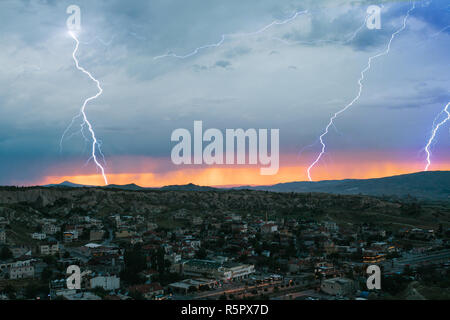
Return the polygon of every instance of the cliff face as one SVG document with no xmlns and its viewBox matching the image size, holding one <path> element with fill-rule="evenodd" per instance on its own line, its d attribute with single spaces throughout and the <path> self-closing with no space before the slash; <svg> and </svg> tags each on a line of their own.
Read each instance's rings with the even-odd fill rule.
<svg viewBox="0 0 450 320">
<path fill-rule="evenodd" d="M 73 196 L 73 192 L 69 192 L 61 190 L 47 189 L 36 189 L 31 189 L 4 190 L 0 190 L 0 203 L 3 204 L 30 203 L 38 203 L 44 206 L 50 205 L 54 203 L 57 199 L 64 198 L 69 199 Z"/>
<path fill-rule="evenodd" d="M 114 214 L 133 215 L 153 215 L 163 218 L 171 217 L 181 210 L 208 216 L 222 216 L 232 213 L 265 216 L 267 212 L 273 217 L 295 217 L 307 220 L 312 219 L 326 219 L 350 224 L 359 223 L 383 223 L 391 226 L 412 225 L 433 227 L 440 222 L 450 226 L 450 211 L 447 205 L 422 202 L 413 200 L 392 200 L 360 195 L 339 195 L 323 193 L 277 193 L 265 191 L 238 190 L 188 191 L 149 190 L 137 191 L 97 188 L 57 188 L 36 187 L 34 188 L 0 188 L 0 217 L 9 218 L 13 215 L 19 216 L 24 223 L 28 223 L 32 217 L 51 217 L 67 219 L 75 215 L 88 214 L 95 217 L 106 217 Z"/>
<path fill-rule="evenodd" d="M 399 208 L 397 204 L 365 196 L 345 196 L 326 194 L 309 194 L 273 193 L 261 191 L 236 190 L 230 191 L 132 191 L 91 188 L 0 188 L 0 205 L 12 205 L 16 204 L 29 205 L 34 208 L 41 209 L 45 208 L 49 211 L 64 208 L 68 209 L 77 208 L 90 211 L 98 211 L 105 209 L 112 211 L 116 210 L 122 212 L 136 213 L 151 212 L 162 208 L 171 209 L 185 209 L 198 211 L 211 210 L 267 210 L 271 211 L 331 209 L 345 208 L 351 210 L 364 210 L 368 208 L 375 208 L 380 211 L 389 208 Z"/>
</svg>

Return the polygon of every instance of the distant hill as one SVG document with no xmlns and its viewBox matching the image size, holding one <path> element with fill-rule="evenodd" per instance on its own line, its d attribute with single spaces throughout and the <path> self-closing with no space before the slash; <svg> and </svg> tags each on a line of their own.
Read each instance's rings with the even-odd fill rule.
<svg viewBox="0 0 450 320">
<path fill-rule="evenodd" d="M 116 189 L 132 191 L 158 190 L 167 191 L 204 191 L 221 190 L 211 187 L 198 186 L 193 184 L 181 185 L 177 185 L 167 186 L 160 188 L 148 188 L 139 186 L 135 184 L 119 185 L 113 184 L 106 186 L 96 186 L 82 185 L 69 182 L 65 181 L 64 183 L 58 184 L 45 185 L 44 187 L 70 188 L 93 188 L 112 189 Z"/>
<path fill-rule="evenodd" d="M 59 184 L 52 184 L 42 186 L 44 187 L 53 187 L 70 188 L 83 188 L 90 187 L 94 187 L 96 186 L 88 185 L 84 185 L 72 183 L 68 181 L 65 181 Z"/>
<path fill-rule="evenodd" d="M 356 179 L 323 181 L 315 182 L 294 182 L 278 184 L 270 186 L 257 186 L 255 187 L 247 186 L 225 189 L 193 185 L 195 184 L 166 186 L 161 188 L 149 188 L 141 187 L 135 184 L 121 185 L 109 185 L 105 187 L 97 187 L 95 188 L 116 189 L 134 191 L 156 190 L 169 191 L 200 191 L 237 190 L 252 190 L 278 192 L 290 192 L 307 193 L 311 192 L 350 195 L 355 195 L 360 194 L 374 196 L 395 196 L 402 197 L 411 196 L 419 199 L 434 200 L 450 200 L 450 171 L 436 171 L 432 172 L 423 172 L 382 178 L 358 180 Z M 63 187 L 70 188 L 95 187 L 76 184 L 67 181 L 60 184 L 54 185 L 48 185 L 44 187 Z"/>
<path fill-rule="evenodd" d="M 145 190 L 150 188 L 147 188 L 141 187 L 135 184 L 119 185 L 112 184 L 102 188 L 111 189 L 116 189 L 127 190 L 136 191 L 140 191 Z"/>
<path fill-rule="evenodd" d="M 210 187 L 198 186 L 193 184 L 189 184 L 187 185 L 178 185 L 168 186 L 161 188 L 160 189 L 160 190 L 169 191 L 211 191 L 220 190 L 212 187 Z"/>
<path fill-rule="evenodd" d="M 336 194 L 351 195 L 360 194 L 376 196 L 380 196 L 384 195 L 404 197 L 409 195 L 419 199 L 438 200 L 450 200 L 450 171 L 437 171 L 433 172 L 423 172 L 375 179 L 355 180 L 342 180 L 311 182 L 296 182 L 277 184 L 272 186 L 240 187 L 235 189 L 259 190 L 277 192 L 315 192 Z"/>
</svg>

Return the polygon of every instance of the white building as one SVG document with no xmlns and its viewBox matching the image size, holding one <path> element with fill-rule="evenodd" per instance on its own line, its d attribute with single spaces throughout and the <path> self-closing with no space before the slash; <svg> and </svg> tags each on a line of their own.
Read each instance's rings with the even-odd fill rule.
<svg viewBox="0 0 450 320">
<path fill-rule="evenodd" d="M 249 265 L 233 263 L 228 263 L 222 264 L 215 261 L 206 260 L 192 259 L 184 263 L 182 267 L 182 271 L 184 275 L 205 278 L 227 281 L 234 280 L 240 280 L 246 278 L 251 274 L 255 272 L 255 268 L 254 265 Z"/>
<path fill-rule="evenodd" d="M 44 233 L 33 233 L 32 235 L 32 239 L 37 240 L 45 240 L 47 237 L 48 236 Z"/>
<path fill-rule="evenodd" d="M 327 279 L 322 281 L 321 288 L 322 291 L 330 295 L 338 295 L 343 296 L 351 294 L 355 291 L 355 284 L 353 280 L 344 278 L 330 278 L 332 279 Z"/>
<path fill-rule="evenodd" d="M 277 232 L 278 230 L 278 228 L 276 224 L 269 222 L 270 223 L 265 223 L 261 228 L 261 232 L 264 233 L 270 233 Z"/>
<path fill-rule="evenodd" d="M 230 271 L 231 271 L 231 280 L 241 280 L 246 278 L 251 274 L 255 272 L 255 268 L 254 265 L 237 264 L 233 265 L 229 265 L 225 267 Z"/>
<path fill-rule="evenodd" d="M 92 289 L 95 288 L 100 287 L 107 291 L 116 290 L 120 289 L 120 278 L 116 276 L 98 276 L 90 279 L 90 286 Z"/>
<path fill-rule="evenodd" d="M 165 260 L 166 260 L 170 261 L 172 265 L 180 262 L 182 257 L 181 254 L 173 253 L 171 254 L 167 254 L 164 256 Z"/>
<path fill-rule="evenodd" d="M 59 245 L 58 243 L 54 243 L 52 244 L 48 244 L 40 245 L 39 247 L 41 256 L 42 255 L 54 255 L 59 253 Z"/>
<path fill-rule="evenodd" d="M 9 269 L 9 278 L 13 280 L 15 279 L 34 278 L 35 272 L 34 268 L 33 263 L 36 260 L 30 259 L 28 260 L 22 260 L 7 264 L 8 265 L 0 265 L 0 269 L 10 268 Z"/>
<path fill-rule="evenodd" d="M 43 226 L 43 232 L 47 234 L 53 235 L 61 231 L 61 228 L 53 224 L 49 223 L 48 223 Z"/>
<path fill-rule="evenodd" d="M 13 279 L 17 279 L 34 278 L 35 273 L 34 266 L 30 265 L 26 266 L 15 267 L 10 269 L 10 279 L 15 280 Z"/>
</svg>

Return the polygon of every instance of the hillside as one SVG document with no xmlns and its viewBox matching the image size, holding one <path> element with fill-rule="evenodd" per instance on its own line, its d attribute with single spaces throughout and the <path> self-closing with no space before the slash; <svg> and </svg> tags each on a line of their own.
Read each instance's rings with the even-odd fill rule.
<svg viewBox="0 0 450 320">
<path fill-rule="evenodd" d="M 41 187 L 25 188 L 4 187 L 0 189 L 0 215 L 22 215 L 25 222 L 31 213 L 48 217 L 70 217 L 77 214 L 101 217 L 115 214 L 155 216 L 166 218 L 177 212 L 190 212 L 197 215 L 217 215 L 222 216 L 232 213 L 258 215 L 264 220 L 266 213 L 271 217 L 295 217 L 305 219 L 330 219 L 346 223 L 383 223 L 393 227 L 410 226 L 426 226 L 432 229 L 440 223 L 450 226 L 450 212 L 448 204 L 430 204 L 411 199 L 397 200 L 360 195 L 338 195 L 322 193 L 278 193 L 263 191 L 241 190 L 180 191 L 166 190 L 150 190 L 138 191 L 109 188 L 81 188 Z"/>
<path fill-rule="evenodd" d="M 317 192 L 348 195 L 355 194 L 360 194 L 376 196 L 393 196 L 404 197 L 411 196 L 419 199 L 430 200 L 450 200 L 450 171 L 437 171 L 435 172 L 423 172 L 376 179 L 324 181 L 316 182 L 296 182 L 279 184 L 271 186 L 245 187 L 238 188 L 240 189 L 260 190 L 278 192 Z"/>
<path fill-rule="evenodd" d="M 381 178 L 376 179 L 350 180 L 336 180 L 313 182 L 297 182 L 283 183 L 270 186 L 257 186 L 255 187 L 245 186 L 233 188 L 231 190 L 249 190 L 279 192 L 290 192 L 307 193 L 311 192 L 350 195 L 395 196 L 402 198 L 409 197 L 414 197 L 418 199 L 425 200 L 450 201 L 450 171 L 436 171 L 434 172 L 424 172 Z M 152 190 L 173 191 L 209 191 L 230 190 L 226 188 L 221 189 L 210 187 L 198 186 L 193 184 L 183 185 L 168 186 L 160 188 L 147 188 L 139 186 L 135 184 L 121 185 L 111 185 L 104 187 L 87 186 L 75 184 L 68 182 L 64 182 L 57 185 L 48 185 L 43 187 L 80 188 L 88 187 L 95 188 L 114 189 L 136 191 L 148 191 Z"/>
</svg>

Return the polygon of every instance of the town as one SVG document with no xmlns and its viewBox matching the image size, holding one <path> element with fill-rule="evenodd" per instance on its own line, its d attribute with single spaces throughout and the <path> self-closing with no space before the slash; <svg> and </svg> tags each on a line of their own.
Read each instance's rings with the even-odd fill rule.
<svg viewBox="0 0 450 320">
<path fill-rule="evenodd" d="M 0 188 L 0 300 L 26 299 L 55 300 L 206 300 L 269 300 L 442 299 L 449 299 L 450 236 L 448 203 L 422 203 L 414 199 L 400 199 L 306 193 L 276 193 L 242 190 L 168 191 L 140 191 L 92 188 Z M 371 265 L 378 265 L 382 271 L 381 290 L 368 290 L 366 268 Z M 67 286 L 68 266 L 78 266 L 83 273 L 80 289 L 72 289 Z"/>
</svg>

